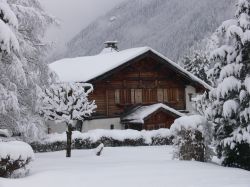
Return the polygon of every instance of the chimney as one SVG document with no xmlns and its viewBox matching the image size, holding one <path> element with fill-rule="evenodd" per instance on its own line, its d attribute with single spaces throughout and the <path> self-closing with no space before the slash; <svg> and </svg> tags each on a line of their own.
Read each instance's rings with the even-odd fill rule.
<svg viewBox="0 0 250 187">
<path fill-rule="evenodd" d="M 118 51 L 118 44 L 117 46 L 118 42 L 116 41 L 107 41 L 103 44 L 105 44 L 105 48 L 110 48 L 112 52 L 114 49 L 114 51 Z"/>
</svg>

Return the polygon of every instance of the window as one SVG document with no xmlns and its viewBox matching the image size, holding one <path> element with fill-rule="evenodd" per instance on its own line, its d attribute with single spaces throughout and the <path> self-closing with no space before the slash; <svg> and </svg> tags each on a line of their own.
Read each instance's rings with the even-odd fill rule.
<svg viewBox="0 0 250 187">
<path fill-rule="evenodd" d="M 131 103 L 135 104 L 136 103 L 142 103 L 142 89 L 131 89 Z"/>
<path fill-rule="evenodd" d="M 117 89 L 115 91 L 115 104 L 120 104 L 120 91 L 121 90 Z"/>
<path fill-rule="evenodd" d="M 164 98 L 163 89 L 157 89 L 157 101 L 160 102 L 164 102 Z"/>
<path fill-rule="evenodd" d="M 178 101 L 184 101 L 185 99 L 185 94 L 184 96 L 185 93 L 183 89 L 179 88 L 178 91 L 178 99 L 177 97 Z"/>
<path fill-rule="evenodd" d="M 170 100 L 170 89 L 168 88 L 169 89 L 164 89 L 164 93 L 163 98 L 164 96 L 164 102 L 169 102 Z"/>
<path fill-rule="evenodd" d="M 175 88 L 175 92 L 176 96 L 175 99 L 176 97 L 176 101 L 180 101 L 180 93 L 178 88 Z"/>
<path fill-rule="evenodd" d="M 48 134 L 51 134 L 51 130 L 52 131 L 50 127 L 48 127 Z"/>
<path fill-rule="evenodd" d="M 142 89 L 135 89 L 135 103 L 142 103 Z"/>
<path fill-rule="evenodd" d="M 75 129 L 76 130 L 80 132 L 82 132 L 83 122 L 84 121 L 79 120 L 76 122 Z"/>
<path fill-rule="evenodd" d="M 131 89 L 131 103 L 134 104 L 135 102 L 135 89 Z"/>
<path fill-rule="evenodd" d="M 167 102 L 165 103 L 172 102 L 176 102 L 184 99 L 184 96 L 182 90 L 179 88 L 167 88 L 163 89 L 157 89 L 157 101 L 160 102 Z"/>
<path fill-rule="evenodd" d="M 112 130 L 114 129 L 114 125 L 112 123 L 110 126 L 111 131 Z"/>
<path fill-rule="evenodd" d="M 191 93 L 188 94 L 189 98 L 189 101 L 192 102 L 192 100 L 193 94 Z"/>
<path fill-rule="evenodd" d="M 131 97 L 130 90 L 126 89 L 116 89 L 115 92 L 115 104 L 126 104 L 131 103 Z"/>
<path fill-rule="evenodd" d="M 143 91 L 142 98 L 143 96 L 143 103 L 153 103 L 157 101 L 157 94 L 156 90 L 150 89 L 145 89 L 141 90 Z"/>
</svg>

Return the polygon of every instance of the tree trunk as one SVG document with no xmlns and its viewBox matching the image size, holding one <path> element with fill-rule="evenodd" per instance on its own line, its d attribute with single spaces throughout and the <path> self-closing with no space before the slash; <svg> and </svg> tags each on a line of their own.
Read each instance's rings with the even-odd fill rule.
<svg viewBox="0 0 250 187">
<path fill-rule="evenodd" d="M 66 132 L 67 136 L 67 142 L 66 153 L 66 157 L 71 157 L 71 151 L 72 137 L 72 126 L 70 125 L 68 125 L 68 131 Z"/>
</svg>

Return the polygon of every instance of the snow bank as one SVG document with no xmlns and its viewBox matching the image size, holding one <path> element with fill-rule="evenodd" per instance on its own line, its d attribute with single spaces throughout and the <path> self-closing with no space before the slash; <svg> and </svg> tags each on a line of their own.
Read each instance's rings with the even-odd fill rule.
<svg viewBox="0 0 250 187">
<path fill-rule="evenodd" d="M 249 187 L 250 181 L 250 172 L 235 168 L 222 167 L 216 164 L 196 162 L 194 161 L 180 161 L 172 159 L 173 150 L 172 146 L 161 146 L 151 147 L 147 146 L 135 148 L 131 147 L 113 148 L 106 147 L 101 158 L 94 157 L 92 150 L 79 150 L 73 151 L 73 156 L 69 159 L 65 159 L 64 151 L 49 153 L 36 154 L 36 161 L 32 167 L 32 171 L 29 177 L 19 180 L 0 179 L 0 187 L 67 187 L 71 186 L 82 187 L 154 187 Z"/>
<path fill-rule="evenodd" d="M 29 158 L 34 159 L 34 153 L 31 147 L 31 146 L 26 143 L 19 141 L 11 141 L 9 142 L 0 142 L 0 158 L 8 158 L 6 157 L 10 156 L 10 159 L 15 160 L 19 159 L 19 158 L 23 160 L 27 160 Z"/>
</svg>

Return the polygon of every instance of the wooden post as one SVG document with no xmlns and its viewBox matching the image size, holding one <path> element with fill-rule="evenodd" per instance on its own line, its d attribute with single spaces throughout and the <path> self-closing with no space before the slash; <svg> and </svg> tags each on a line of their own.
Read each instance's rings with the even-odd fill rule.
<svg viewBox="0 0 250 187">
<path fill-rule="evenodd" d="M 70 125 L 68 125 L 68 131 L 66 132 L 67 136 L 67 142 L 66 153 L 66 157 L 71 157 L 71 151 L 72 137 L 72 126 Z"/>
<path fill-rule="evenodd" d="M 109 116 L 109 95 L 108 97 L 109 92 L 106 88 L 106 93 L 105 91 L 106 97 L 106 115 Z"/>
</svg>

